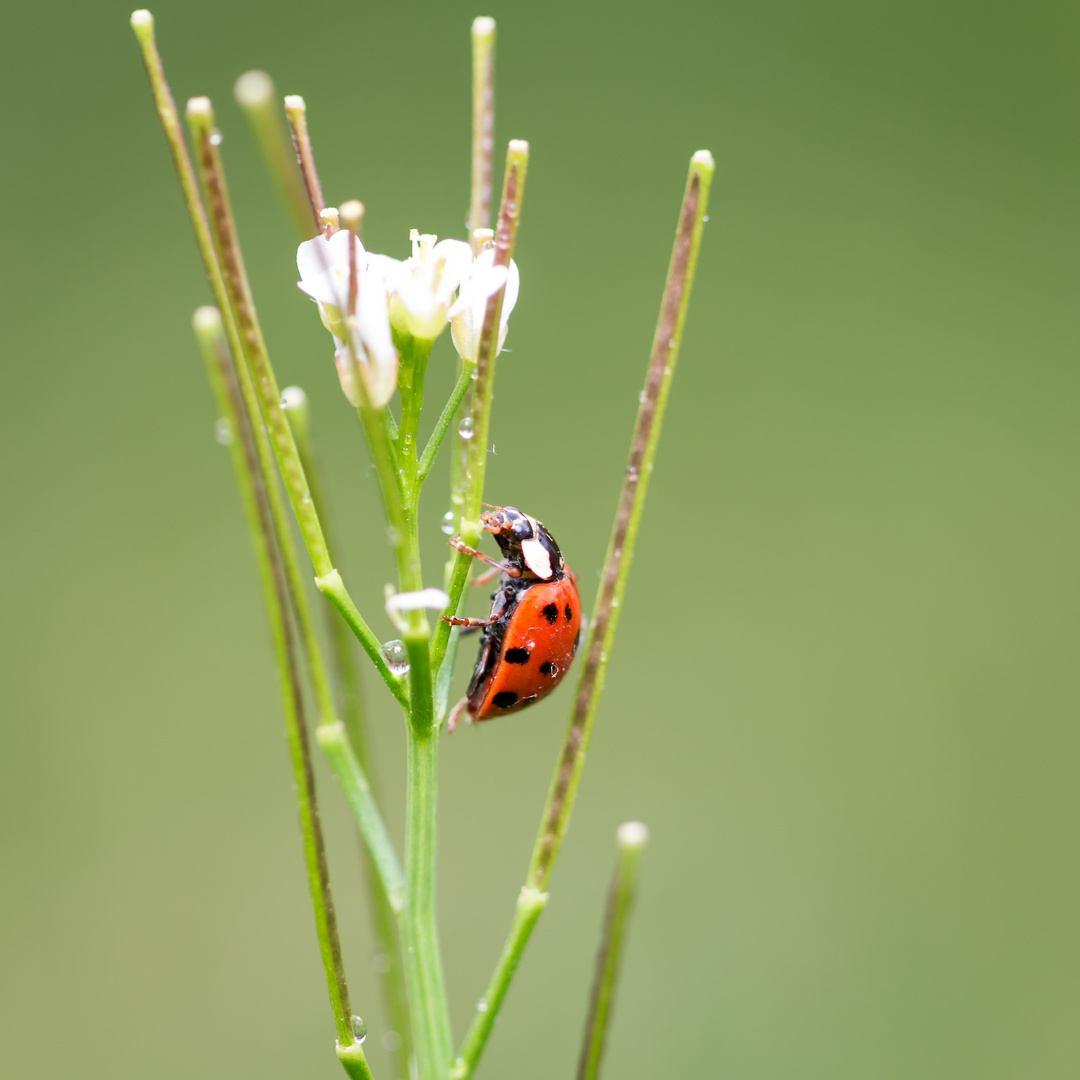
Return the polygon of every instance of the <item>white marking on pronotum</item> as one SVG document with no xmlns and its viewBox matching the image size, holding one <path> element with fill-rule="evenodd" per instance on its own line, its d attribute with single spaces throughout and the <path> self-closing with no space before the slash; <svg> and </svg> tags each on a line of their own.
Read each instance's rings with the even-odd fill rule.
<svg viewBox="0 0 1080 1080">
<path fill-rule="evenodd" d="M 553 573 L 550 554 L 540 541 L 534 537 L 522 541 L 521 548 L 526 565 L 536 576 L 542 579 L 550 579 Z"/>
</svg>

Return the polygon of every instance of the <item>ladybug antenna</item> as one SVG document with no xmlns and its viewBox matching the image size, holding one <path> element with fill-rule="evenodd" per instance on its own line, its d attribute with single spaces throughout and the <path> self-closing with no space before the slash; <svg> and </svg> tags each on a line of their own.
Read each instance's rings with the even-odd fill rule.
<svg viewBox="0 0 1080 1080">
<path fill-rule="evenodd" d="M 482 504 L 483 506 L 493 510 L 501 510 L 505 509 L 504 507 L 497 505 L 484 502 Z"/>
</svg>

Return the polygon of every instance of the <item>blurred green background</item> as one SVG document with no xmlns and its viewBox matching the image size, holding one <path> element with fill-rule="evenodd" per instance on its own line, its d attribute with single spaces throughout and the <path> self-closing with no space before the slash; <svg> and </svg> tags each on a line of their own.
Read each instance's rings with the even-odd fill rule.
<svg viewBox="0 0 1080 1080">
<path fill-rule="evenodd" d="M 591 596 L 618 487 L 690 153 L 710 147 L 719 165 L 690 320 L 593 750 L 548 907 L 491 1042 L 482 1077 L 570 1076 L 575 1063 L 616 824 L 637 816 L 653 830 L 607 1063 L 608 1077 L 850 1078 L 1075 1077 L 1080 1069 L 1077 535 L 1080 10 L 1064 3 L 692 1 L 645 5 L 278 2 L 165 0 L 153 8 L 174 94 L 214 97 L 246 249 L 280 379 L 306 387 L 345 542 L 339 559 L 381 635 L 392 636 L 379 601 L 391 568 L 362 439 L 337 386 L 325 333 L 294 283 L 294 240 L 230 94 L 236 75 L 258 66 L 306 98 L 327 198 L 365 200 L 369 246 L 403 256 L 409 227 L 460 237 L 468 198 L 469 20 L 478 13 L 499 19 L 497 138 L 528 137 L 534 150 L 519 250 L 523 287 L 500 372 L 488 497 L 524 506 L 551 526 Z M 272 664 L 253 564 L 188 320 L 208 294 L 122 4 L 67 2 L 6 7 L 0 71 L 6 115 L 2 297 L 4 527 L 0 774 L 0 1070 L 6 1078 L 339 1077 L 304 880 Z M 448 739 L 443 759 L 440 906 L 456 1033 L 462 1033 L 508 927 L 571 695 L 565 690 L 531 712 Z M 388 1076 L 351 824 L 325 771 L 320 782 L 354 1005 L 370 1020 L 376 1075 Z M 401 835 L 403 750 L 398 716 L 368 680 L 389 819 Z M 438 580 L 445 471 L 432 479 L 427 509 L 428 573 Z M 432 367 L 432 401 L 450 387 L 451 351 L 445 340 Z"/>
</svg>

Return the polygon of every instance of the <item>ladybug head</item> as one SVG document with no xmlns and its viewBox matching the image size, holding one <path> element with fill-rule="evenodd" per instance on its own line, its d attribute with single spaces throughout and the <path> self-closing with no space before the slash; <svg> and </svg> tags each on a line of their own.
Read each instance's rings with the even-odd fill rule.
<svg viewBox="0 0 1080 1080">
<path fill-rule="evenodd" d="M 512 506 L 494 507 L 481 515 L 481 526 L 494 536 L 507 562 L 519 568 L 523 573 L 545 581 L 555 580 L 564 574 L 564 564 L 558 546 L 546 528 L 534 518 L 524 514 Z"/>
</svg>

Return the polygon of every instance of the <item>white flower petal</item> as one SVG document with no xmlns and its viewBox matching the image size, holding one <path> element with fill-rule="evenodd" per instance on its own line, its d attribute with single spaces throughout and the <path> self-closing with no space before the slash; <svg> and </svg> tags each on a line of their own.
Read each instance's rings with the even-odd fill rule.
<svg viewBox="0 0 1080 1080">
<path fill-rule="evenodd" d="M 431 587 L 419 591 L 404 593 L 396 593 L 387 598 L 385 607 L 388 614 L 405 611 L 424 610 L 442 611 L 450 606 L 450 598 L 443 590 Z"/>
</svg>

